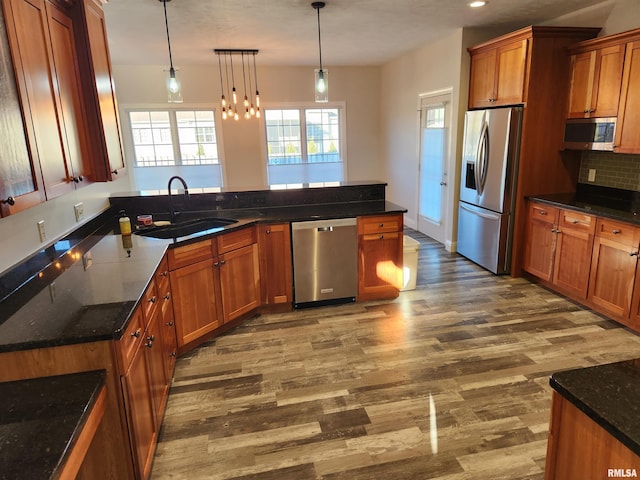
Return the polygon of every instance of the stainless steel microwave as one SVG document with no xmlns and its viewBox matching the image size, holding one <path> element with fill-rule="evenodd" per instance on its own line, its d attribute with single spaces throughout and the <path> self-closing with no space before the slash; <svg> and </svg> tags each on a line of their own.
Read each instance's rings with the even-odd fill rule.
<svg viewBox="0 0 640 480">
<path fill-rule="evenodd" d="M 613 151 L 614 146 L 614 140 L 616 121 L 616 117 L 608 117 L 604 118 L 567 119 L 565 124 L 564 137 L 564 149 L 583 150 Z"/>
</svg>

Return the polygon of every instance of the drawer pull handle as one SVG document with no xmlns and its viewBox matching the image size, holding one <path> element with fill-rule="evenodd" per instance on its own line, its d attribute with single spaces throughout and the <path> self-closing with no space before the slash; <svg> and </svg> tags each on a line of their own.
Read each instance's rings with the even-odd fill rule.
<svg viewBox="0 0 640 480">
<path fill-rule="evenodd" d="M 573 224 L 577 224 L 580 222 L 576 219 L 575 219 L 573 220 L 572 221 Z"/>
<path fill-rule="evenodd" d="M 613 232 L 612 233 L 615 235 L 619 234 L 620 232 L 619 230 L 615 229 L 611 231 Z"/>
<path fill-rule="evenodd" d="M 630 255 L 631 257 L 636 256 L 638 256 L 639 252 L 631 252 Z"/>
<path fill-rule="evenodd" d="M 131 336 L 137 338 L 139 338 L 141 333 L 141 329 L 140 328 L 135 331 L 136 332 L 131 333 Z"/>
</svg>

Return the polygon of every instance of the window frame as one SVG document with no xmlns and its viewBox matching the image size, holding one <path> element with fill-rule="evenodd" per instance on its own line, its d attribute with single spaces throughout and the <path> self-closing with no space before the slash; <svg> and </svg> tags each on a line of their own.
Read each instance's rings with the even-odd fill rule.
<svg viewBox="0 0 640 480">
<path fill-rule="evenodd" d="M 330 102 L 324 103 L 302 102 L 262 103 L 263 114 L 260 119 L 261 123 L 261 142 L 263 171 L 267 186 L 270 189 L 274 188 L 270 183 L 268 170 L 269 164 L 267 128 L 266 119 L 266 110 L 298 110 L 301 123 L 301 154 L 304 160 L 301 164 L 309 164 L 308 160 L 307 143 L 307 131 L 305 111 L 319 109 L 337 109 L 338 111 L 340 152 L 342 161 L 342 182 L 348 182 L 347 173 L 348 172 L 346 131 L 347 117 L 346 102 Z M 300 188 L 298 185 L 290 188 Z"/>
<path fill-rule="evenodd" d="M 220 177 L 222 180 L 222 190 L 227 184 L 227 177 L 225 156 L 224 154 L 225 150 L 223 142 L 222 125 L 224 121 L 221 115 L 219 106 L 216 104 L 189 103 L 171 104 L 166 103 L 156 104 L 133 103 L 120 105 L 120 121 L 122 129 L 123 145 L 126 156 L 131 159 L 130 165 L 131 169 L 138 168 L 154 168 L 156 167 L 142 166 L 138 167 L 136 159 L 132 128 L 129 115 L 130 112 L 140 112 L 163 111 L 174 112 L 181 111 L 194 111 L 201 110 L 212 111 L 214 115 L 215 130 L 215 134 L 218 153 L 218 163 L 220 170 Z M 179 156 L 179 141 L 172 144 L 175 158 L 183 159 Z M 129 176 L 132 188 L 135 188 L 135 176 L 132 171 Z M 191 165 L 179 163 L 178 166 L 188 167 Z M 178 133 L 176 129 L 176 140 L 179 140 Z"/>
</svg>

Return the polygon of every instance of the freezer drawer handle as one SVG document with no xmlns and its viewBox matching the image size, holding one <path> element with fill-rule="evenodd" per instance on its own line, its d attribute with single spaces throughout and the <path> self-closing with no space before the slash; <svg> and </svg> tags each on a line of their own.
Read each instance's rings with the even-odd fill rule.
<svg viewBox="0 0 640 480">
<path fill-rule="evenodd" d="M 329 232 L 333 231 L 333 227 L 331 226 L 328 226 L 324 227 L 318 227 L 317 230 L 319 232 Z"/>
<path fill-rule="evenodd" d="M 494 215 L 483 213 L 473 210 L 467 207 L 462 204 L 460 204 L 460 208 L 467 211 L 472 213 L 482 218 L 488 219 L 491 220 L 499 220 L 498 216 L 494 214 Z"/>
</svg>

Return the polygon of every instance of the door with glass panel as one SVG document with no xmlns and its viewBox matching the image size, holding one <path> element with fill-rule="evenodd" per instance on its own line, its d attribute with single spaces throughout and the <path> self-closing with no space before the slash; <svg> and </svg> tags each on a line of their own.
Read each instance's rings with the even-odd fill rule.
<svg viewBox="0 0 640 480">
<path fill-rule="evenodd" d="M 447 169 L 450 153 L 450 129 L 451 107 L 450 94 L 434 96 L 425 96 L 420 98 L 419 198 L 418 219 L 418 230 L 439 242 L 445 243 L 448 218 L 446 195 L 448 187 L 448 173 Z"/>
</svg>

